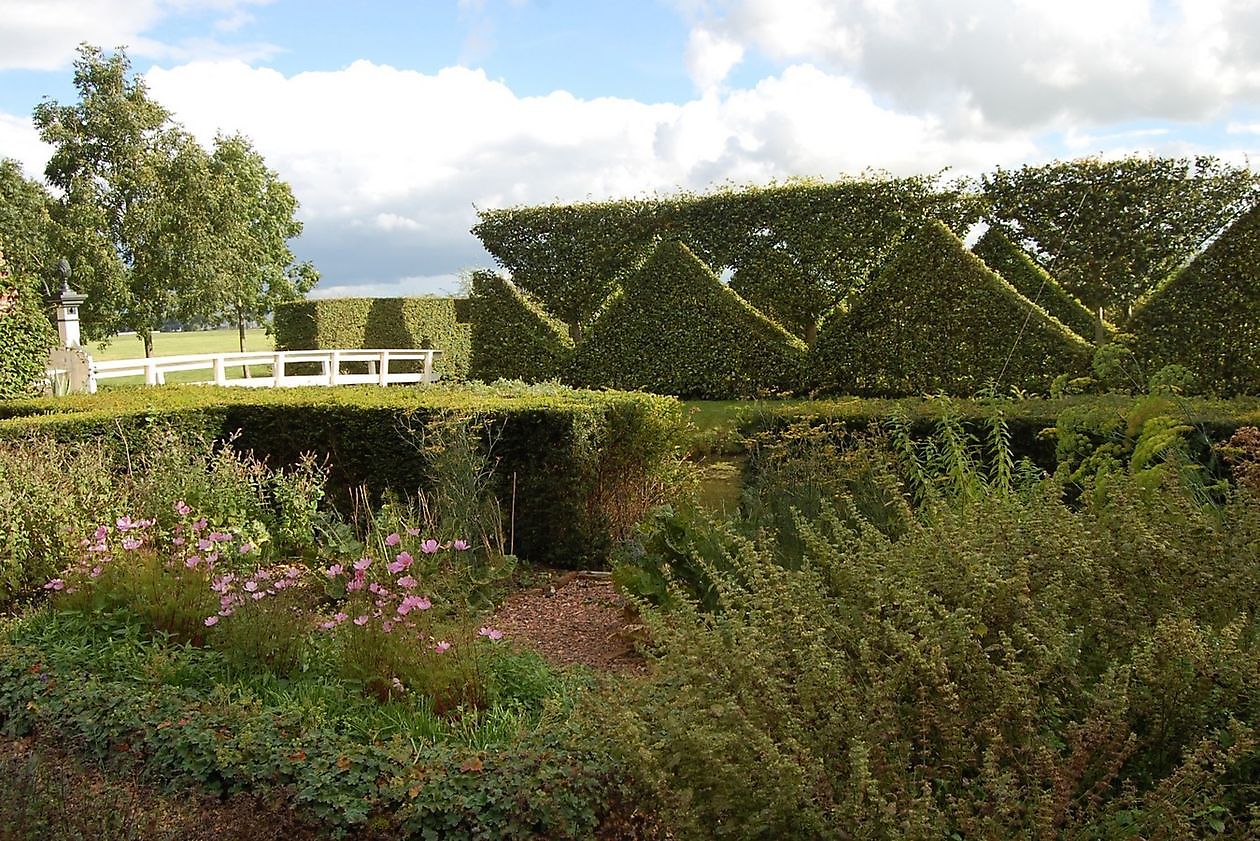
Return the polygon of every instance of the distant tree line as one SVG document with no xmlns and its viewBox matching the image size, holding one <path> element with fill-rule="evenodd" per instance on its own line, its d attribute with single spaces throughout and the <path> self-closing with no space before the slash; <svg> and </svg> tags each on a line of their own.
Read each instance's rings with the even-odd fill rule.
<svg viewBox="0 0 1260 841">
<path fill-rule="evenodd" d="M 42 280 L 47 288 L 61 284 L 55 266 L 63 256 L 72 265 L 72 286 L 89 297 L 80 312 L 83 338 L 101 341 L 124 331 L 134 331 L 152 355 L 152 334 L 166 323 L 230 323 L 237 326 L 243 351 L 247 325 L 265 321 L 278 302 L 300 298 L 316 284 L 319 274 L 309 262 L 298 262 L 288 243 L 302 232 L 295 196 L 242 134 L 218 135 L 208 152 L 151 97 L 121 47 L 111 54 L 84 43 L 73 68 L 78 100 L 69 105 L 46 99 L 35 108 L 34 121 L 42 139 L 54 147 L 42 183 L 25 178 L 15 160 L 0 159 L 0 244 L 14 273 Z"/>
</svg>

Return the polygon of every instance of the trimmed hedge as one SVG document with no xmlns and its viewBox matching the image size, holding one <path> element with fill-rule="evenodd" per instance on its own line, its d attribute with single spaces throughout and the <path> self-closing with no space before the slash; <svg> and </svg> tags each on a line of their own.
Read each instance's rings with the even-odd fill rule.
<svg viewBox="0 0 1260 841">
<path fill-rule="evenodd" d="M 993 270 L 1000 275 L 1024 296 L 1037 304 L 1085 340 L 1094 341 L 1097 331 L 1097 318 L 1077 298 L 1063 288 L 1051 275 L 1020 248 L 1013 243 L 995 227 L 990 227 L 971 250 Z M 1117 330 L 1104 321 L 1103 328 L 1107 335 L 1113 335 Z"/>
<path fill-rule="evenodd" d="M 591 330 L 590 336 L 577 347 L 570 375 L 575 384 L 637 390 L 699 398 L 741 398 L 799 389 L 804 368 L 805 344 L 768 319 L 726 286 L 680 241 L 662 242 L 643 266 L 625 281 L 622 291 L 614 295 Z"/>
<path fill-rule="evenodd" d="M 660 477 L 680 445 L 684 423 L 680 403 L 670 398 L 643 394 L 583 392 L 557 386 L 448 387 L 439 385 L 418 389 L 384 389 L 373 386 L 268 390 L 169 386 L 0 404 L 0 440 L 45 434 L 63 442 L 93 438 L 140 440 L 155 423 L 252 451 L 275 467 L 294 464 L 304 452 L 329 457 L 331 486 L 344 494 L 364 484 L 374 492 L 414 493 L 426 485 L 426 459 L 418 436 L 427 420 L 468 415 L 486 422 L 485 437 L 497 436 L 490 451 L 506 529 L 514 505 L 516 554 L 532 562 L 572 568 L 604 565 L 612 540 L 625 532 L 627 520 L 656 501 Z"/>
<path fill-rule="evenodd" d="M 437 370 L 448 378 L 463 379 L 468 373 L 470 346 L 470 330 L 467 305 L 457 298 L 405 297 L 401 298 L 346 298 L 307 300 L 283 303 L 277 306 L 274 320 L 277 350 L 300 350 L 342 348 L 435 348 L 443 351 L 436 364 Z"/>
<path fill-rule="evenodd" d="M 473 274 L 469 304 L 471 325 L 470 378 L 488 382 L 501 379 L 512 379 L 530 382 L 559 378 L 568 366 L 574 346 L 565 326 L 509 281 L 493 271 L 478 271 Z"/>
<path fill-rule="evenodd" d="M 1027 390 L 1046 391 L 1056 374 L 1088 370 L 1092 346 L 1026 298 L 969 251 L 952 231 L 937 221 L 923 225 L 900 246 L 872 283 L 854 300 L 847 312 L 836 312 L 823 327 L 812 354 L 814 384 L 820 392 L 894 396 L 943 392 L 963 396 L 980 392 L 1000 377 L 999 389 L 1013 385 Z"/>
<path fill-rule="evenodd" d="M 1260 204 L 1256 205 L 1189 263 L 1139 303 L 1125 328 L 1136 336 L 1135 353 L 1150 375 L 1169 364 L 1183 365 L 1196 375 L 1200 387 L 1222 394 L 1260 393 Z"/>
</svg>

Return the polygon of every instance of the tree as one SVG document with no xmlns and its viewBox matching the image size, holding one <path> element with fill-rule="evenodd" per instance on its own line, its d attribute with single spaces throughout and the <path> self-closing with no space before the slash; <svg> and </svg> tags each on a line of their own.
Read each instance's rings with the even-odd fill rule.
<svg viewBox="0 0 1260 841">
<path fill-rule="evenodd" d="M 80 45 L 74 80 L 80 101 L 68 106 L 47 99 L 35 108 L 34 121 L 42 139 L 56 147 L 45 171 L 47 181 L 63 193 L 53 212 L 62 232 L 61 248 L 70 255 L 80 290 L 90 297 L 81 311 L 84 336 L 101 340 L 125 329 L 134 330 L 143 342 L 146 356 L 152 355 L 152 334 L 164 320 L 196 314 L 204 305 L 203 291 L 210 286 L 208 254 L 213 253 L 209 157 L 190 135 L 174 125 L 168 112 L 149 97 L 142 80 L 131 75 L 129 61 L 121 48 L 108 57 L 98 47 Z"/>
<path fill-rule="evenodd" d="M 1204 243 L 1240 216 L 1260 192 L 1260 179 L 1247 168 L 1229 165 L 1207 155 L 1194 158 L 1127 158 L 1109 161 L 1093 158 L 997 171 L 982 178 L 982 190 L 990 205 L 987 221 L 1022 246 L 1067 289 L 1095 312 L 1100 308 L 1122 325 L 1132 304 L 1193 256 Z"/>
<path fill-rule="evenodd" d="M 246 351 L 246 322 L 263 320 L 281 302 L 300 299 L 318 282 L 319 274 L 309 262 L 297 263 L 287 241 L 301 234 L 303 225 L 294 217 L 299 205 L 288 184 L 280 180 L 245 136 L 216 136 L 210 167 L 213 194 L 212 207 L 215 224 L 213 268 L 210 286 L 222 316 L 231 320 L 238 328 L 240 351 Z"/>
<path fill-rule="evenodd" d="M 11 159 L 0 159 L 0 246 L 14 275 L 19 277 L 40 278 L 48 282 L 58 257 L 55 253 L 53 226 L 50 211 L 54 203 L 53 197 L 41 183 L 25 177 L 18 163 Z"/>
</svg>

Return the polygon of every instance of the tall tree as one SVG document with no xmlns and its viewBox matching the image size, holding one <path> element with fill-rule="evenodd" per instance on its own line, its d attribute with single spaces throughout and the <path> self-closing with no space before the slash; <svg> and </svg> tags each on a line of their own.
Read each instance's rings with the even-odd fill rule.
<svg viewBox="0 0 1260 841">
<path fill-rule="evenodd" d="M 1020 243 L 1070 291 L 1096 312 L 1100 308 L 1122 325 L 1132 304 L 1195 254 L 1206 241 L 1240 216 L 1253 202 L 1260 187 L 1260 179 L 1247 168 L 1231 165 L 1209 156 L 1191 158 L 1130 157 L 1117 160 L 1085 159 L 997 171 L 982 178 L 982 189 L 990 205 L 989 223 L 1000 228 L 1012 241 Z"/>
<path fill-rule="evenodd" d="M 47 100 L 35 107 L 34 120 L 42 139 L 55 147 L 45 172 L 48 183 L 63 193 L 54 214 L 63 232 L 62 249 L 71 253 L 78 285 L 89 297 L 81 313 L 85 337 L 104 339 L 122 330 L 134 330 L 143 343 L 146 357 L 152 354 L 152 334 L 164 320 L 196 314 L 205 298 L 196 292 L 207 288 L 212 221 L 209 216 L 210 156 L 173 122 L 169 113 L 149 96 L 142 79 L 132 75 L 129 60 L 121 49 L 108 56 L 97 47 L 83 44 L 76 61 L 74 83 L 80 99 L 70 106 Z"/>
<path fill-rule="evenodd" d="M 17 162 L 11 159 L 0 159 L 0 246 L 14 275 L 51 281 L 54 267 L 58 257 L 55 253 L 53 227 L 50 211 L 54 203 L 53 197 L 40 182 L 26 178 Z"/>
<path fill-rule="evenodd" d="M 210 283 L 222 317 L 229 319 L 238 327 L 240 351 L 246 351 L 246 323 L 265 320 L 278 303 L 302 298 L 318 282 L 318 273 L 309 262 L 298 263 L 287 242 L 301 234 L 302 222 L 294 217 L 299 206 L 288 184 L 280 180 L 245 136 L 217 136 L 210 164 L 213 197 L 211 205 L 215 222 L 213 273 Z"/>
</svg>

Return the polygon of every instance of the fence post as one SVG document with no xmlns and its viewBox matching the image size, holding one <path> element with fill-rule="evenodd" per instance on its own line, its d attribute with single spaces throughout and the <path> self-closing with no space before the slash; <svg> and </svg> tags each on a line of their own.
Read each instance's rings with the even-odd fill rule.
<svg viewBox="0 0 1260 841">
<path fill-rule="evenodd" d="M 389 382 L 389 350 L 380 350 L 380 357 L 379 376 L 378 380 L 380 386 L 387 386 Z"/>
<path fill-rule="evenodd" d="M 285 377 L 285 352 L 276 352 L 273 358 L 273 382 L 274 386 L 278 387 L 282 385 Z"/>
<path fill-rule="evenodd" d="M 214 381 L 216 385 L 226 385 L 226 379 L 224 357 L 220 355 L 214 358 L 213 363 L 213 369 Z"/>
<path fill-rule="evenodd" d="M 338 385 L 339 381 L 340 354 L 339 350 L 332 350 L 327 361 L 325 362 L 328 379 L 328 385 L 333 386 Z"/>
<path fill-rule="evenodd" d="M 423 383 L 428 384 L 433 381 L 433 370 L 434 352 L 431 348 L 425 351 L 423 374 Z"/>
<path fill-rule="evenodd" d="M 150 357 L 145 361 L 145 370 L 146 384 L 151 386 L 159 384 L 157 374 L 157 363 L 156 358 Z"/>
</svg>

